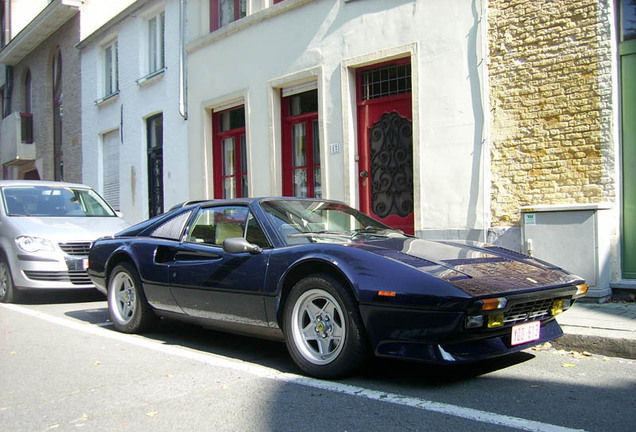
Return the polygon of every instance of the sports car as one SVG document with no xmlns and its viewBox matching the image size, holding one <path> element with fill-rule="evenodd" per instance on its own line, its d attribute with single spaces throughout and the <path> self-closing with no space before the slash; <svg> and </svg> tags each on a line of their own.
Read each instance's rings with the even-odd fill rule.
<svg viewBox="0 0 636 432">
<path fill-rule="evenodd" d="M 111 321 L 120 332 L 135 333 L 151 330 L 160 317 L 176 318 L 220 330 L 284 341 L 294 362 L 307 375 L 332 379 L 354 374 L 371 355 L 439 363 L 463 363 L 509 354 L 559 337 L 563 333 L 555 319 L 588 290 L 583 280 L 557 267 L 525 255 L 492 245 L 449 241 L 428 241 L 401 233 L 338 201 L 295 198 L 255 198 L 200 202 L 182 206 L 109 237 L 98 239 L 90 250 L 88 273 L 98 289 L 106 294 Z"/>
</svg>

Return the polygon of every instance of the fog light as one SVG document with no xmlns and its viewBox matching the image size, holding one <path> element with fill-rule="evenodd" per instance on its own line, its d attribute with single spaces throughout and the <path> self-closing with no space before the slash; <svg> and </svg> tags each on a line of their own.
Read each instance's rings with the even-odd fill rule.
<svg viewBox="0 0 636 432">
<path fill-rule="evenodd" d="M 488 325 L 487 323 L 488 328 L 491 328 L 503 326 L 504 322 L 504 314 L 502 313 L 496 313 L 488 315 Z"/>
<path fill-rule="evenodd" d="M 483 326 L 484 322 L 484 317 L 481 315 L 477 316 L 468 316 L 466 320 L 466 328 L 479 328 Z"/>
<path fill-rule="evenodd" d="M 551 311 L 551 315 L 554 316 L 561 314 L 563 311 L 564 303 L 562 299 L 560 300 L 555 300 L 552 305 Z"/>
</svg>

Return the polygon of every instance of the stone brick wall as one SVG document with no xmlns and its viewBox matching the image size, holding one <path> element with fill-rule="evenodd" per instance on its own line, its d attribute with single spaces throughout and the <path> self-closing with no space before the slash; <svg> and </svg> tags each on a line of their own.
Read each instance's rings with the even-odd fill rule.
<svg viewBox="0 0 636 432">
<path fill-rule="evenodd" d="M 53 111 L 52 64 L 55 51 L 58 46 L 62 56 L 63 114 L 62 139 L 62 149 L 64 165 L 64 180 L 71 182 L 82 182 L 81 113 L 80 84 L 79 50 L 75 49 L 79 36 L 79 15 L 76 15 L 55 32 L 14 67 L 14 80 L 12 106 L 12 111 L 23 111 L 25 106 L 24 80 L 28 69 L 31 73 L 32 93 L 32 110 L 34 125 L 34 140 L 36 147 L 36 162 L 41 180 L 54 180 L 53 153 Z"/>
<path fill-rule="evenodd" d="M 514 226 L 519 224 L 519 207 L 526 205 L 599 202 L 612 201 L 614 195 L 611 105 L 612 101 L 611 38 L 608 0 L 489 0 L 488 16 L 490 100 L 491 110 L 492 226 Z"/>
</svg>

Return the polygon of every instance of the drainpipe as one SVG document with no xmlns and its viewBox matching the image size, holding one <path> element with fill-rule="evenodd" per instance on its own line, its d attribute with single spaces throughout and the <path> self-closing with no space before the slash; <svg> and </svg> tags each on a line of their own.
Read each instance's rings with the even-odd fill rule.
<svg viewBox="0 0 636 432">
<path fill-rule="evenodd" d="M 186 19 L 185 8 L 186 0 L 180 0 L 179 11 L 180 20 L 179 25 L 179 81 L 179 113 L 186 121 L 188 117 L 187 108 L 187 73 L 185 59 L 185 33 Z"/>
</svg>

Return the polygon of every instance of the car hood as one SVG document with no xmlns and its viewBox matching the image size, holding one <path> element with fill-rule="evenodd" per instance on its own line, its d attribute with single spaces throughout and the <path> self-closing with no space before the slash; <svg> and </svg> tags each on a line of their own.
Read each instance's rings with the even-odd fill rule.
<svg viewBox="0 0 636 432">
<path fill-rule="evenodd" d="M 27 235 L 46 238 L 56 242 L 63 241 L 93 241 L 100 237 L 114 234 L 124 229 L 130 225 L 118 217 L 66 217 L 62 218 L 56 217 L 11 217 L 11 223 L 15 236 L 23 235 Z"/>
<path fill-rule="evenodd" d="M 478 296 L 508 293 L 569 285 L 576 283 L 583 283 L 582 279 L 557 267 L 516 252 L 492 245 L 467 243 L 448 241 L 433 241 L 410 238 L 408 239 L 392 239 L 366 243 L 362 248 L 370 252 L 390 258 L 433 275 L 461 289 L 470 295 Z"/>
</svg>

